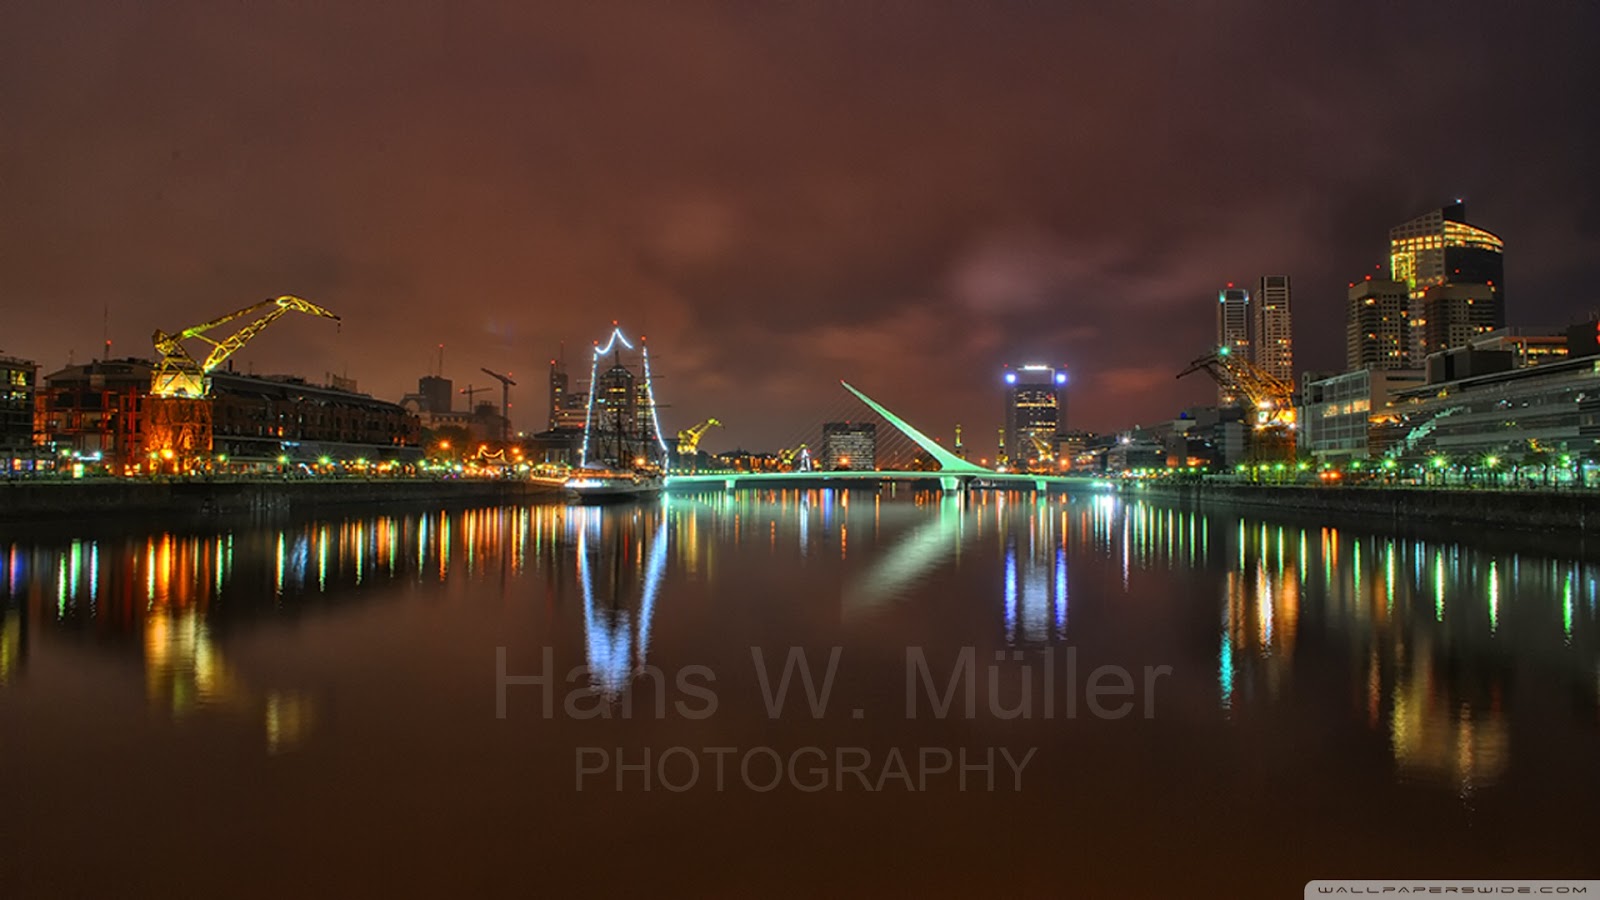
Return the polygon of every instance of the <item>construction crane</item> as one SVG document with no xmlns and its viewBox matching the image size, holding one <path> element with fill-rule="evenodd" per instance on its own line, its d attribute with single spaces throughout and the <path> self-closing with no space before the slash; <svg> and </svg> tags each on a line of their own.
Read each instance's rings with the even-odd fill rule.
<svg viewBox="0 0 1600 900">
<path fill-rule="evenodd" d="M 502 405 L 501 409 L 502 425 L 502 441 L 509 441 L 510 437 L 509 402 L 509 389 L 517 383 L 507 374 L 501 374 L 485 368 L 480 370 L 498 380 L 502 383 Z"/>
<path fill-rule="evenodd" d="M 1230 351 L 1229 347 L 1221 347 L 1217 351 L 1195 360 L 1176 377 L 1181 378 L 1198 371 L 1205 371 L 1225 393 L 1241 398 L 1254 414 L 1250 424 L 1254 433 L 1253 454 L 1258 457 L 1294 457 L 1296 413 L 1293 403 L 1293 385 Z"/>
<path fill-rule="evenodd" d="M 712 428 L 721 426 L 720 421 L 714 418 L 710 418 L 678 433 L 678 452 L 680 456 L 691 456 L 697 452 L 699 442 L 703 435 Z"/>
<path fill-rule="evenodd" d="M 211 373 L 267 326 L 289 311 L 339 320 L 337 315 L 302 298 L 286 295 L 259 302 L 216 319 L 172 333 L 157 329 L 152 337 L 158 359 L 152 369 L 151 396 L 147 399 L 143 424 L 140 431 L 141 450 L 148 458 L 151 469 L 180 472 L 208 465 L 213 444 L 212 413 L 210 401 Z M 221 341 L 206 336 L 206 331 L 265 310 L 261 315 Z M 211 345 L 211 350 L 202 362 L 193 358 L 182 342 L 197 338 Z"/>
<path fill-rule="evenodd" d="M 263 329 L 285 313 L 293 311 L 339 320 L 339 316 L 300 297 L 284 295 L 255 304 L 202 324 L 171 333 L 157 329 L 152 338 L 159 358 L 152 372 L 152 395 L 158 397 L 202 398 L 209 395 L 209 374 L 241 348 Z M 207 337 L 204 332 L 267 308 L 267 312 L 221 341 Z M 203 362 L 195 360 L 181 342 L 195 337 L 212 345 L 212 349 Z"/>
</svg>

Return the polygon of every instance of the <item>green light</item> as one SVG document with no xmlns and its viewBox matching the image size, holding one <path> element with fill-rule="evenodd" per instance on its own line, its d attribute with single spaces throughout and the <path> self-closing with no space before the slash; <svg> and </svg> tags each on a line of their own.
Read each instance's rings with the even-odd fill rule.
<svg viewBox="0 0 1600 900">
<path fill-rule="evenodd" d="M 1435 456 L 1431 458 L 1431 463 L 1434 468 L 1444 468 L 1448 461 L 1442 456 Z"/>
<path fill-rule="evenodd" d="M 1396 468 L 1396 462 L 1393 458 L 1384 459 L 1383 466 L 1386 469 L 1392 470 Z"/>
<path fill-rule="evenodd" d="M 325 466 L 330 465 L 331 461 L 329 457 L 325 456 L 319 458 L 319 463 Z"/>
<path fill-rule="evenodd" d="M 1484 462 L 1488 467 L 1493 468 L 1499 464 L 1499 460 L 1497 456 L 1490 455 L 1485 458 Z"/>
<path fill-rule="evenodd" d="M 1300 471 L 1307 471 L 1310 465 L 1308 462 L 1302 461 L 1297 464 L 1297 469 Z"/>
<path fill-rule="evenodd" d="M 289 460 L 286 455 L 279 455 L 277 459 L 278 463 L 281 465 L 287 464 Z"/>
<path fill-rule="evenodd" d="M 1223 356 L 1227 356 L 1231 354 L 1231 348 L 1224 346 L 1219 348 L 1218 353 Z"/>
<path fill-rule="evenodd" d="M 1351 466 L 1352 470 L 1360 470 L 1362 466 L 1360 461 L 1352 461 Z"/>
</svg>

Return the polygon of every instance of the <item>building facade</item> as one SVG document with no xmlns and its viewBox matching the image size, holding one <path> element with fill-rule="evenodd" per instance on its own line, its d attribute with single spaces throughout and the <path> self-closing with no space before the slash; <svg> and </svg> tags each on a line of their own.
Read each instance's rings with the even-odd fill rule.
<svg viewBox="0 0 1600 900">
<path fill-rule="evenodd" d="M 1432 353 L 1465 346 L 1480 336 L 1503 327 L 1503 313 L 1493 288 L 1486 284 L 1448 283 L 1429 287 L 1423 293 L 1423 343 L 1426 353 Z"/>
<path fill-rule="evenodd" d="M 877 446 L 875 423 L 851 422 L 828 422 L 823 425 L 823 464 L 827 470 L 872 470 L 877 468 L 876 452 Z"/>
<path fill-rule="evenodd" d="M 1259 278 L 1252 308 L 1252 332 L 1249 337 L 1254 363 L 1264 371 L 1286 382 L 1294 382 L 1294 376 L 1290 278 L 1286 275 L 1272 275 Z"/>
<path fill-rule="evenodd" d="M 1049 463 L 1056 455 L 1059 435 L 1065 426 L 1064 392 L 1068 379 L 1065 367 L 1035 364 L 1005 369 L 1003 376 L 1006 388 L 1004 452 L 1013 468 L 1023 469 Z"/>
<path fill-rule="evenodd" d="M 1399 370 L 1411 367 L 1412 353 L 1410 342 L 1409 291 L 1404 284 L 1391 280 L 1369 279 L 1351 284 L 1348 293 L 1346 324 L 1346 369 Z"/>
<path fill-rule="evenodd" d="M 31 361 L 12 357 L 0 356 L 0 472 L 11 472 L 31 469 L 38 455 L 36 444 L 36 396 L 37 365 Z"/>
<path fill-rule="evenodd" d="M 1364 460 L 1383 453 L 1385 436 L 1392 432 L 1391 425 L 1398 419 L 1394 409 L 1394 398 L 1398 392 L 1424 384 L 1423 374 L 1420 370 L 1360 368 L 1346 373 L 1326 375 L 1307 373 L 1303 381 L 1298 436 L 1300 450 L 1323 461 Z"/>
<path fill-rule="evenodd" d="M 298 462 L 413 461 L 421 457 L 419 421 L 398 404 L 347 391 L 311 385 L 300 379 L 219 373 L 213 374 L 211 405 L 213 452 L 221 463 L 277 465 L 280 459 Z M 148 464 L 140 457 L 146 404 L 150 395 L 152 364 L 147 360 L 127 358 L 69 366 L 45 377 L 37 405 L 42 440 L 55 452 L 66 452 L 115 472 L 128 472 Z"/>
<path fill-rule="evenodd" d="M 1248 291 L 1243 288 L 1237 288 L 1231 282 L 1218 293 L 1217 316 L 1217 338 L 1216 343 L 1218 350 L 1237 355 L 1244 359 L 1252 359 L 1250 352 L 1250 330 L 1251 320 Z M 1218 390 L 1218 406 L 1232 406 L 1240 402 L 1238 398 L 1219 385 Z"/>
<path fill-rule="evenodd" d="M 1424 456 L 1440 454 L 1460 461 L 1496 455 L 1513 462 L 1518 455 L 1541 451 L 1571 456 L 1595 453 L 1600 447 L 1600 357 L 1589 356 L 1432 383 L 1398 393 L 1395 408 L 1404 431 L 1395 455 Z"/>
<path fill-rule="evenodd" d="M 1465 203 L 1458 201 L 1390 229 L 1390 270 L 1392 280 L 1406 286 L 1410 302 L 1408 312 L 1410 319 L 1408 367 L 1418 367 L 1427 353 L 1448 348 L 1428 341 L 1430 321 L 1424 297 L 1431 287 L 1453 284 L 1483 285 L 1491 290 L 1487 314 L 1490 330 L 1504 326 L 1504 243 L 1497 235 L 1466 222 Z M 1448 336 L 1457 327 L 1453 321 L 1435 322 L 1434 336 Z M 1453 315 L 1457 307 L 1445 305 L 1440 310 L 1446 316 Z"/>
</svg>

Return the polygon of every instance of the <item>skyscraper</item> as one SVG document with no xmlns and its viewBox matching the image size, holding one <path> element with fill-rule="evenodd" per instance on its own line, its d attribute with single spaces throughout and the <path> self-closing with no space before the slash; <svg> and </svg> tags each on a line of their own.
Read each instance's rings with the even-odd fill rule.
<svg viewBox="0 0 1600 900">
<path fill-rule="evenodd" d="M 1368 279 L 1351 284 L 1348 293 L 1346 327 L 1347 371 L 1370 369 L 1383 371 L 1411 368 L 1409 297 L 1406 285 L 1394 281 Z"/>
<path fill-rule="evenodd" d="M 1449 347 L 1430 345 L 1425 293 L 1432 287 L 1449 284 L 1478 284 L 1490 289 L 1487 303 L 1474 311 L 1473 322 L 1490 322 L 1489 329 L 1504 326 L 1503 241 L 1496 235 L 1466 222 L 1464 201 L 1453 203 L 1390 229 L 1390 264 L 1392 280 L 1405 285 L 1409 295 L 1409 349 L 1412 366 L 1421 366 L 1424 355 Z M 1438 336 L 1460 333 L 1478 326 L 1452 320 L 1438 323 L 1432 333 Z M 1448 317 L 1462 307 L 1446 302 L 1437 306 Z"/>
<path fill-rule="evenodd" d="M 1430 353 L 1465 346 L 1478 336 L 1503 326 L 1503 307 L 1498 301 L 1494 288 L 1486 284 L 1466 283 L 1447 283 L 1431 286 L 1424 292 L 1423 301 L 1424 322 L 1423 331 L 1424 345 Z"/>
<path fill-rule="evenodd" d="M 1235 287 L 1231 281 L 1218 295 L 1217 318 L 1217 350 L 1240 355 L 1250 360 L 1250 322 L 1249 295 L 1247 290 Z M 1238 400 L 1219 385 L 1218 392 L 1218 406 L 1234 406 Z"/>
<path fill-rule="evenodd" d="M 1250 337 L 1254 363 L 1266 372 L 1287 382 L 1294 382 L 1290 278 L 1286 275 L 1268 276 L 1259 279 L 1253 310 L 1253 331 Z"/>
<path fill-rule="evenodd" d="M 1003 376 L 1007 388 L 1006 399 L 1005 454 L 1014 468 L 1023 469 L 1039 462 L 1053 460 L 1058 436 L 1065 423 L 1065 408 L 1062 395 L 1068 380 L 1066 368 L 1048 365 L 1030 364 L 1013 369 L 1008 367 Z"/>
<path fill-rule="evenodd" d="M 565 406 L 564 399 L 569 387 L 568 376 L 563 365 L 556 359 L 552 359 L 550 363 L 549 380 L 549 417 L 548 428 L 553 431 L 560 426 L 561 413 Z"/>
</svg>

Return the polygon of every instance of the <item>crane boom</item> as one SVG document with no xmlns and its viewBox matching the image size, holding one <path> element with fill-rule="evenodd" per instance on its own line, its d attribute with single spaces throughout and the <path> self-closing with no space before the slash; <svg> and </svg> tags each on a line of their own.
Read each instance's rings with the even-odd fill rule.
<svg viewBox="0 0 1600 900">
<path fill-rule="evenodd" d="M 152 337 L 159 358 L 152 375 L 152 394 L 159 397 L 205 397 L 209 392 L 208 376 L 230 356 L 239 350 L 264 328 L 286 313 L 292 311 L 339 320 L 339 316 L 300 297 L 285 295 L 265 300 L 204 323 L 188 327 L 174 334 L 158 329 Z M 207 331 L 264 309 L 268 311 L 230 336 L 219 341 L 206 336 Z M 204 362 L 196 361 L 183 345 L 183 341 L 196 338 L 213 345 Z"/>
<path fill-rule="evenodd" d="M 510 435 L 509 406 L 509 388 L 518 384 L 510 377 L 509 373 L 505 374 L 498 373 L 481 366 L 481 371 L 496 379 L 502 383 L 502 404 L 501 413 L 502 433 L 501 437 L 502 441 L 508 441 Z"/>
<path fill-rule="evenodd" d="M 691 455 L 697 452 L 698 444 L 701 438 L 711 427 L 721 427 L 720 421 L 714 418 L 710 418 L 678 433 L 678 451 L 680 455 Z"/>
<path fill-rule="evenodd" d="M 1276 425 L 1292 426 L 1294 422 L 1293 385 L 1223 348 L 1193 361 L 1176 377 L 1181 378 L 1198 371 L 1204 371 L 1226 391 L 1243 397 L 1257 416 L 1257 427 Z"/>
</svg>

